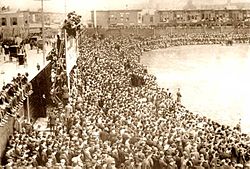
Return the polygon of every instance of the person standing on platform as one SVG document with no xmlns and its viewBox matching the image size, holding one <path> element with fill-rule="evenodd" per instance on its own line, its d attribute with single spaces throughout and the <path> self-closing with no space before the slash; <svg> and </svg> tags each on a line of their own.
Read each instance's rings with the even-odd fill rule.
<svg viewBox="0 0 250 169">
<path fill-rule="evenodd" d="M 56 43 L 57 47 L 56 45 L 57 49 L 57 53 L 59 54 L 60 47 L 61 43 L 61 40 L 59 35 L 57 35 L 57 43 L 56 41 L 57 45 Z"/>
<path fill-rule="evenodd" d="M 176 101 L 177 103 L 181 103 L 181 98 L 182 96 L 180 92 L 180 88 L 178 88 L 178 90 L 176 94 L 177 96 L 177 100 Z"/>
<path fill-rule="evenodd" d="M 43 94 L 40 100 L 41 111 L 41 115 L 42 117 L 46 117 L 47 112 L 46 111 L 47 102 L 46 99 L 45 94 Z"/>
<path fill-rule="evenodd" d="M 56 117 L 55 112 L 52 112 L 49 117 L 49 120 L 50 132 L 54 133 L 56 128 L 56 121 L 57 115 Z"/>
</svg>

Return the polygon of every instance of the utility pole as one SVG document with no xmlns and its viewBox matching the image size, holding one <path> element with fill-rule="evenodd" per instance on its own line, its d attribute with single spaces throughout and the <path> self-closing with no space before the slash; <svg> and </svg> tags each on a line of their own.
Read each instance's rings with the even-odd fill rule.
<svg viewBox="0 0 250 169">
<path fill-rule="evenodd" d="M 43 66 L 45 66 L 45 60 L 46 62 L 45 53 L 45 40 L 44 25 L 44 0 L 36 0 L 34 1 L 41 1 L 41 8 L 42 22 L 42 39 L 43 45 L 42 43 L 43 49 L 42 48 L 43 51 Z M 49 1 L 47 0 L 45 0 L 45 1 Z"/>
<path fill-rule="evenodd" d="M 42 19 L 42 34 L 43 46 L 42 50 L 43 48 L 43 66 L 45 66 L 45 43 L 44 28 L 44 8 L 43 10 L 44 6 L 43 1 L 45 0 L 41 0 L 41 5 Z"/>
<path fill-rule="evenodd" d="M 64 10 L 65 14 L 65 20 L 67 17 L 67 0 L 65 0 L 64 3 L 64 9 L 65 11 Z"/>
</svg>

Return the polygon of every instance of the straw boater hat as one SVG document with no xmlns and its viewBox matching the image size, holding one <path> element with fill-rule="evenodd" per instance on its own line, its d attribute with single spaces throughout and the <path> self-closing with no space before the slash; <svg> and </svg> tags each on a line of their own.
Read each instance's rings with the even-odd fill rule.
<svg viewBox="0 0 250 169">
<path fill-rule="evenodd" d="M 243 165 L 241 164 L 236 164 L 235 167 L 243 168 Z"/>
</svg>

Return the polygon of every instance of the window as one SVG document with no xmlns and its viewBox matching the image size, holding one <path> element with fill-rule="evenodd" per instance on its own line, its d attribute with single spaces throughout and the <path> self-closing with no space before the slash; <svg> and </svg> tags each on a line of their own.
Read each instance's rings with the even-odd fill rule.
<svg viewBox="0 0 250 169">
<path fill-rule="evenodd" d="M 7 25 L 7 21 L 6 18 L 2 18 L 1 20 L 1 24 L 2 26 L 6 26 Z"/>
<path fill-rule="evenodd" d="M 138 19 L 141 20 L 142 18 L 141 14 L 139 12 L 138 17 Z"/>
<path fill-rule="evenodd" d="M 15 17 L 11 17 L 13 18 L 10 18 L 11 25 L 17 25 L 17 18 Z"/>
<path fill-rule="evenodd" d="M 153 22 L 153 16 L 150 17 L 150 22 Z"/>
</svg>

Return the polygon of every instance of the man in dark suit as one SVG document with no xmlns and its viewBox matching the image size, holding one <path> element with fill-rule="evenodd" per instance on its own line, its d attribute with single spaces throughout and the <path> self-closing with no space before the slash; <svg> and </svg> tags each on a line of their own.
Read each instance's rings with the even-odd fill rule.
<svg viewBox="0 0 250 169">
<path fill-rule="evenodd" d="M 53 111 L 49 117 L 50 131 L 51 132 L 55 133 L 53 132 L 55 132 L 56 122 L 56 116 L 54 112 Z"/>
<path fill-rule="evenodd" d="M 39 105 L 41 109 L 41 113 L 40 111 L 41 114 L 41 117 L 46 117 L 47 113 L 46 110 L 47 102 L 45 96 L 45 94 L 43 94 L 41 98 L 40 96 L 40 101 Z"/>
<path fill-rule="evenodd" d="M 57 49 L 58 54 L 60 50 L 61 40 L 59 35 L 57 35 L 57 45 L 56 43 L 57 47 L 56 45 Z"/>
</svg>

